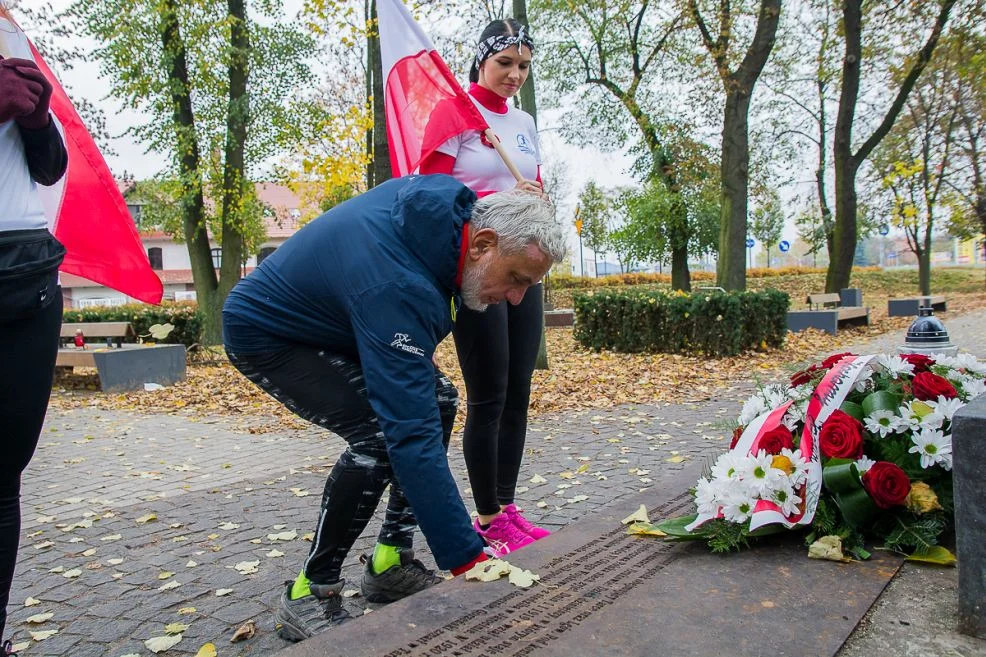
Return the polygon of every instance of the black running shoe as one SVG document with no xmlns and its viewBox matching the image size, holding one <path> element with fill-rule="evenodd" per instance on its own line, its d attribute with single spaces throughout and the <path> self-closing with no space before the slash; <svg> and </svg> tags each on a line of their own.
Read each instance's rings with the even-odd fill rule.
<svg viewBox="0 0 986 657">
<path fill-rule="evenodd" d="M 351 619 L 351 615 L 343 608 L 341 592 L 345 581 L 327 585 L 310 584 L 312 595 L 304 596 L 295 600 L 290 599 L 290 594 L 294 581 L 287 581 L 281 595 L 278 608 L 275 614 L 275 627 L 282 638 L 291 641 L 302 641 Z"/>
<path fill-rule="evenodd" d="M 362 555 L 359 560 L 365 565 L 361 583 L 361 591 L 364 598 L 368 603 L 383 604 L 391 603 L 440 583 L 443 579 L 427 568 L 415 558 L 412 550 L 400 551 L 401 563 L 379 574 L 374 573 L 372 567 L 372 558 L 368 555 Z"/>
</svg>

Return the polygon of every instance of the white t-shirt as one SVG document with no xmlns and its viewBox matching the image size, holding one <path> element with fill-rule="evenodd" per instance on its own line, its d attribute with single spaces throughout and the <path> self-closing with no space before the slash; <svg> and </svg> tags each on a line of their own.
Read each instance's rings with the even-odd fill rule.
<svg viewBox="0 0 986 657">
<path fill-rule="evenodd" d="M 35 182 L 31 179 L 24 153 L 24 148 L 16 122 L 10 120 L 0 124 L 0 231 L 46 228 L 47 222 Z M 4 42 L 3 51 L 9 53 L 11 57 L 33 59 L 26 37 L 23 33 L 5 19 L 0 18 L 0 37 Z"/>
<path fill-rule="evenodd" d="M 456 159 L 451 175 L 475 192 L 494 192 L 512 189 L 517 182 L 494 148 L 485 144 L 482 134 L 475 130 L 469 130 L 450 139 L 440 146 L 437 151 L 451 156 Z M 490 111 L 474 98 L 470 96 L 490 127 L 500 140 L 523 177 L 529 180 L 536 180 L 541 159 L 537 131 L 533 118 L 527 113 L 508 104 L 506 114 L 500 114 Z"/>
</svg>

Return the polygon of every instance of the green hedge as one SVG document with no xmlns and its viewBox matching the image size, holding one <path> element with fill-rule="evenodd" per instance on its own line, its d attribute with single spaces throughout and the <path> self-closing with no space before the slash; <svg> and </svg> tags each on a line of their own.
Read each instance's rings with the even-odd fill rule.
<svg viewBox="0 0 986 657">
<path fill-rule="evenodd" d="M 119 306 L 105 306 L 80 309 L 66 309 L 63 315 L 63 322 L 129 322 L 138 336 L 148 336 L 150 325 L 171 323 L 175 328 L 166 339 L 156 342 L 177 344 L 181 343 L 187 347 L 200 342 L 202 322 L 197 305 L 193 302 L 168 302 L 158 306 L 139 304 L 131 304 Z"/>
<path fill-rule="evenodd" d="M 590 293 L 578 293 L 574 296 L 575 322 L 575 338 L 581 345 L 595 350 L 608 349 L 621 352 L 652 352 L 702 354 L 710 356 L 734 355 L 746 350 L 782 346 L 786 333 L 786 315 L 789 305 L 788 294 L 774 290 L 737 293 L 705 292 L 692 294 L 672 293 L 660 290 L 598 290 Z"/>
</svg>

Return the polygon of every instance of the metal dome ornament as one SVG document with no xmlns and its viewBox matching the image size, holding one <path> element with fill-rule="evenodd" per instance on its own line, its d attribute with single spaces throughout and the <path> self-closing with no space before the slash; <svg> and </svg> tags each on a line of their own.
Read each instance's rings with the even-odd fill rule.
<svg viewBox="0 0 986 657">
<path fill-rule="evenodd" d="M 897 350 L 899 354 L 910 353 L 916 353 L 931 356 L 956 356 L 959 348 L 951 343 L 946 329 L 941 320 L 934 316 L 932 307 L 920 307 L 918 316 L 908 328 L 904 345 L 899 346 Z"/>
</svg>

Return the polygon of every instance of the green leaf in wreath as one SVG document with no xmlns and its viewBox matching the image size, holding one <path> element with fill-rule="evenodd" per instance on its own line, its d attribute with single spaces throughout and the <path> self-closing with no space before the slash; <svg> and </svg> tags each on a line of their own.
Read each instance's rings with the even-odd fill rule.
<svg viewBox="0 0 986 657">
<path fill-rule="evenodd" d="M 866 416 L 870 416 L 877 411 L 887 411 L 896 413 L 900 405 L 900 397 L 888 391 L 880 390 L 867 395 L 863 400 L 861 405 L 862 409 Z"/>
<path fill-rule="evenodd" d="M 854 418 L 862 422 L 864 417 L 864 412 L 862 407 L 858 404 L 848 401 L 844 401 L 840 407 L 840 410 Z"/>
<path fill-rule="evenodd" d="M 685 527 L 695 521 L 697 514 L 664 520 L 653 524 L 652 527 L 663 532 L 672 538 L 684 540 L 697 540 L 705 538 L 701 533 L 688 531 Z"/>
</svg>

